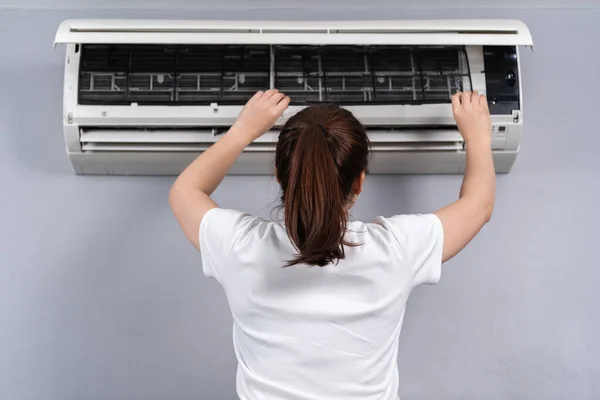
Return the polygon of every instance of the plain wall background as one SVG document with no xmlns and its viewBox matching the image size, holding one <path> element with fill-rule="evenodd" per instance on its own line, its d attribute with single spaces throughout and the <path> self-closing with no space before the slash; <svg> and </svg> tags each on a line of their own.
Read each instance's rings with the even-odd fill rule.
<svg viewBox="0 0 600 400">
<path fill-rule="evenodd" d="M 300 1 L 278 0 L 222 0 L 218 1 L 208 0 L 58 0 L 0 0 L 0 8 L 25 9 L 91 9 L 161 9 L 170 10 L 174 9 L 195 10 L 217 9 L 221 12 L 225 10 L 233 10 L 237 13 L 242 9 L 252 10 L 263 9 L 281 9 L 285 10 L 296 9 L 304 10 L 315 7 L 321 10 L 327 8 L 335 10 L 352 8 L 362 10 L 367 8 L 420 9 L 429 9 L 438 7 L 451 8 L 483 8 L 504 9 L 512 7 L 517 8 L 550 8 L 571 9 L 592 8 L 599 5 L 599 0 L 505 0 L 501 1 L 493 0 L 454 0 L 450 3 L 446 0 L 370 0 L 366 8 L 364 0 L 306 0 Z"/>
<path fill-rule="evenodd" d="M 61 128 L 63 49 L 52 50 L 53 33 L 62 19 L 82 17 L 119 17 L 276 19 L 521 18 L 528 24 L 534 36 L 535 51 L 522 50 L 526 128 L 519 157 L 511 174 L 499 177 L 497 207 L 492 221 L 467 249 L 445 266 L 440 285 L 418 288 L 409 301 L 400 354 L 401 394 L 404 400 L 449 399 L 600 399 L 600 313 L 599 267 L 600 143 L 598 100 L 600 81 L 597 39 L 600 35 L 600 9 L 560 10 L 403 10 L 395 8 L 340 7 L 304 8 L 296 1 L 295 6 L 238 11 L 200 10 L 0 10 L 0 34 L 4 42 L 0 58 L 0 173 L 3 191 L 0 197 L 0 400 L 133 399 L 235 399 L 235 362 L 231 342 L 231 316 L 219 285 L 203 276 L 198 253 L 185 241 L 168 209 L 167 196 L 173 177 L 80 177 L 72 174 L 64 150 Z M 431 211 L 456 199 L 461 176 L 370 176 L 353 216 L 367 220 L 377 215 Z M 268 215 L 277 194 L 276 182 L 270 177 L 228 177 L 214 195 L 222 206 Z"/>
</svg>

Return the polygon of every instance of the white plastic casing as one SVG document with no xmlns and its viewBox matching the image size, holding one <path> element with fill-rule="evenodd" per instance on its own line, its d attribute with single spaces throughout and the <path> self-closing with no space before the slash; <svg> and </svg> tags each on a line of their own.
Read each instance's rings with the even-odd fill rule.
<svg viewBox="0 0 600 400">
<path fill-rule="evenodd" d="M 509 20 L 470 20 L 293 22 L 221 21 L 107 20 L 69 20 L 61 23 L 54 43 L 66 44 L 63 121 L 66 148 L 75 172 L 79 174 L 170 175 L 178 173 L 202 151 L 220 137 L 212 128 L 231 126 L 242 106 L 220 105 L 202 106 L 78 105 L 79 45 L 92 43 L 113 44 L 291 44 L 328 45 L 350 44 L 357 45 L 465 45 L 470 69 L 472 89 L 486 93 L 483 46 L 491 45 L 514 46 L 533 46 L 530 32 L 522 22 Z M 363 105 L 346 107 L 366 126 L 373 145 L 373 152 L 369 172 L 382 174 L 457 173 L 464 171 L 465 163 L 464 143 L 455 126 L 450 104 L 424 104 L 420 105 Z M 519 78 L 521 108 L 513 115 L 493 115 L 492 146 L 497 173 L 509 172 L 518 153 L 523 121 L 521 83 Z M 272 174 L 274 151 L 277 139 L 277 128 L 302 107 L 290 107 L 278 122 L 275 128 L 248 147 L 231 170 L 230 174 Z M 422 125 L 445 127 L 440 129 L 411 131 L 410 127 Z M 165 127 L 165 131 L 140 131 L 137 127 Z M 400 131 L 386 131 L 375 128 L 384 126 L 405 127 Z M 177 127 L 193 127 L 198 129 L 177 131 Z M 116 132 L 109 129 L 114 127 L 124 128 Z"/>
</svg>

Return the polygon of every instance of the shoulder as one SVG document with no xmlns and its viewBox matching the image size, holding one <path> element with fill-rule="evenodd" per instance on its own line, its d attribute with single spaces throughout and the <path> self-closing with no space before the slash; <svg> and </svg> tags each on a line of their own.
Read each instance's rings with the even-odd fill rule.
<svg viewBox="0 0 600 400">
<path fill-rule="evenodd" d="M 437 283 L 440 277 L 441 270 L 443 243 L 443 228 L 440 219 L 434 214 L 412 214 L 410 215 L 398 215 L 388 218 L 380 217 L 376 218 L 373 224 L 381 227 L 392 240 L 400 255 L 401 259 L 407 262 L 412 273 L 414 286 L 424 283 Z"/>
<path fill-rule="evenodd" d="M 266 236 L 278 234 L 285 231 L 280 224 L 248 213 L 230 209 L 218 208 L 213 208 L 206 213 L 201 222 L 200 227 L 201 248 L 203 242 L 217 242 L 223 245 L 222 250 L 229 253 L 235 244 L 242 242 L 246 243 L 250 241 L 263 238 Z"/>
<path fill-rule="evenodd" d="M 440 240 L 443 233 L 441 222 L 435 214 L 407 214 L 405 215 L 397 215 L 389 218 L 381 217 L 376 218 L 374 223 L 383 227 L 392 234 L 398 242 L 402 245 L 418 244 L 422 242 L 436 241 Z"/>
<path fill-rule="evenodd" d="M 383 245 L 396 247 L 398 251 L 406 256 L 418 251 L 422 248 L 433 244 L 434 245 L 443 241 L 443 230 L 440 219 L 434 214 L 408 214 L 404 215 L 397 215 L 390 217 L 379 216 L 370 223 L 355 222 L 350 226 L 357 236 Z"/>
<path fill-rule="evenodd" d="M 393 231 L 394 230 L 407 230 L 407 231 L 419 229 L 426 227 L 432 228 L 441 227 L 441 222 L 435 214 L 431 213 L 432 214 L 411 214 L 397 215 L 390 217 L 378 216 L 373 222 L 373 224 L 380 226 L 387 230 Z"/>
<path fill-rule="evenodd" d="M 203 267 L 205 274 L 216 278 L 221 282 L 222 272 L 225 265 L 237 258 L 236 254 L 248 256 L 256 254 L 260 255 L 266 244 L 265 239 L 269 237 L 279 237 L 281 230 L 285 235 L 285 229 L 281 228 L 279 224 L 247 213 L 229 209 L 213 208 L 205 214 L 200 224 L 199 239 Z"/>
<path fill-rule="evenodd" d="M 360 232 L 378 235 L 398 234 L 402 234 L 425 229 L 431 229 L 435 230 L 441 227 L 441 222 L 435 214 L 406 214 L 402 215 L 397 215 L 389 217 L 380 216 L 376 217 L 373 221 L 368 223 L 357 221 L 350 224 L 350 230 Z"/>
<path fill-rule="evenodd" d="M 235 210 L 215 207 L 207 211 L 202 220 L 200 226 L 201 233 L 203 229 L 210 230 L 213 235 L 216 234 L 221 233 L 229 235 L 234 234 L 269 223 L 270 222 L 249 213 Z"/>
</svg>

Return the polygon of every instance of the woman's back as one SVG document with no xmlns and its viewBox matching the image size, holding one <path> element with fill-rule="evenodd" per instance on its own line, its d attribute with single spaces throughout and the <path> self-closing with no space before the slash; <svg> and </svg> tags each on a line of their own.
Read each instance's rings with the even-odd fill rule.
<svg viewBox="0 0 600 400">
<path fill-rule="evenodd" d="M 406 301 L 413 288 L 420 283 L 435 283 L 439 279 L 441 263 L 457 254 L 476 234 L 489 219 L 494 205 L 495 178 L 491 147 L 491 123 L 486 99 L 476 93 L 456 93 L 452 99 L 454 115 L 466 145 L 466 169 L 459 200 L 431 214 L 379 218 L 370 224 L 349 221 L 348 213 L 362 190 L 369 159 L 369 138 L 364 128 L 348 110 L 332 105 L 310 106 L 290 117 L 279 132 L 275 158 L 275 174 L 280 185 L 284 224 L 270 222 L 238 212 L 219 208 L 210 197 L 245 147 L 273 126 L 290 102 L 289 98 L 274 89 L 257 93 L 249 101 L 230 130 L 186 168 L 172 187 L 170 194 L 171 207 L 186 236 L 201 253 L 205 273 L 216 278 L 224 287 L 234 319 L 234 344 L 238 362 L 238 394 L 242 400 L 374 399 L 396 399 L 398 390 L 397 352 Z"/>
<path fill-rule="evenodd" d="M 234 320 L 234 347 L 239 364 L 237 376 L 238 393 L 242 399 L 396 399 L 398 391 L 397 350 L 406 301 L 412 289 L 420 283 L 434 283 L 438 281 L 441 268 L 443 235 L 440 221 L 434 214 L 377 218 L 374 223 L 353 222 L 348 225 L 347 240 L 362 245 L 345 248 L 346 258 L 326 268 L 299 266 L 282 268 L 296 253 L 283 225 L 238 212 L 215 208 L 205 214 L 200 231 L 203 266 L 205 273 L 216 278 L 224 287 Z"/>
</svg>

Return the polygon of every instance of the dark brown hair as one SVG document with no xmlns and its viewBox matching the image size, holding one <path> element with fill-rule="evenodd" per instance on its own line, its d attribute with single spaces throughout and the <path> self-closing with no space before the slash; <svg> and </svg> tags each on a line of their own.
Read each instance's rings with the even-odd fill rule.
<svg viewBox="0 0 600 400">
<path fill-rule="evenodd" d="M 344 238 L 347 226 L 348 214 L 348 206 L 352 200 L 353 187 L 367 167 L 369 154 L 369 141 L 364 128 L 351 112 L 334 105 L 315 105 L 306 108 L 289 118 L 279 134 L 275 160 L 277 175 L 282 191 L 281 199 L 284 210 L 284 217 L 287 233 L 298 252 L 295 258 L 289 261 L 287 266 L 302 264 L 325 266 L 345 257 L 344 246 L 356 245 L 348 242 Z"/>
</svg>

